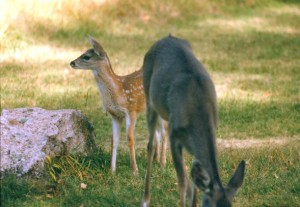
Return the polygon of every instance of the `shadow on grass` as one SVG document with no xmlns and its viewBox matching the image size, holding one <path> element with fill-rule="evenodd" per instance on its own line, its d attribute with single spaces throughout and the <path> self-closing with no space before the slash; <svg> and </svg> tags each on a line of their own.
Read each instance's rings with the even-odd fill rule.
<svg viewBox="0 0 300 207">
<path fill-rule="evenodd" d="M 24 178 L 19 178 L 15 175 L 10 174 L 5 176 L 5 178 L 1 178 L 1 206 L 21 206 L 23 202 L 27 201 L 33 198 L 33 196 L 40 195 L 44 193 L 42 188 L 38 186 L 36 181 L 30 179 Z"/>
<path fill-rule="evenodd" d="M 211 50 L 216 52 L 220 56 L 214 56 L 207 58 L 205 53 L 200 51 L 199 54 L 203 53 L 204 60 L 212 71 L 216 71 L 232 73 L 232 72 L 261 73 L 271 73 L 272 70 L 287 69 L 280 72 L 285 73 L 296 72 L 296 68 L 285 67 L 287 64 L 282 64 L 278 65 L 278 60 L 286 61 L 290 61 L 289 64 L 292 63 L 296 64 L 300 57 L 300 50 L 298 46 L 300 44 L 300 40 L 296 35 L 282 34 L 277 34 L 266 32 L 254 32 L 256 31 L 246 34 L 219 34 L 218 36 L 214 36 L 214 40 L 209 40 L 213 42 Z M 262 61 L 271 61 L 272 60 L 276 61 L 274 63 L 268 62 L 268 65 L 258 63 L 266 63 Z M 196 48 L 197 44 L 193 47 Z M 213 52 L 208 54 L 214 54 Z M 247 64 L 242 64 L 246 62 Z"/>
<path fill-rule="evenodd" d="M 219 125 L 218 134 L 223 138 L 238 138 L 245 139 L 249 138 L 272 137 L 287 137 L 298 136 L 300 132 L 299 128 L 296 123 L 298 122 L 299 118 L 299 104 L 295 102 L 287 103 L 280 103 L 276 102 L 264 103 L 249 102 L 235 101 L 221 101 L 219 104 Z"/>
</svg>

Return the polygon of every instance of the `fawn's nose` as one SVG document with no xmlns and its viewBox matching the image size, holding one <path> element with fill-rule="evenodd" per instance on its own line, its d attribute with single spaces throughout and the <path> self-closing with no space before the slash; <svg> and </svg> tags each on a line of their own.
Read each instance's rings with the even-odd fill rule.
<svg viewBox="0 0 300 207">
<path fill-rule="evenodd" d="M 70 61 L 70 66 L 73 67 L 77 66 L 76 65 L 74 61 L 72 61 L 71 63 Z"/>
</svg>

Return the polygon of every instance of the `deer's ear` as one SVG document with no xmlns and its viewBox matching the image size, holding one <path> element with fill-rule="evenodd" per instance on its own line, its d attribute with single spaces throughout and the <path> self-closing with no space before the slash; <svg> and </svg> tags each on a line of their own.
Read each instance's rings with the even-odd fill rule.
<svg viewBox="0 0 300 207">
<path fill-rule="evenodd" d="M 227 190 L 231 198 L 232 197 L 236 194 L 236 193 L 239 188 L 240 188 L 243 183 L 245 173 L 245 169 L 246 163 L 243 159 L 239 164 L 234 174 L 230 180 L 227 186 Z"/>
<path fill-rule="evenodd" d="M 194 160 L 196 161 L 193 161 L 191 173 L 192 178 L 195 185 L 204 192 L 207 193 L 208 193 L 212 190 L 211 179 L 208 172 L 207 171 L 198 160 Z"/>
<path fill-rule="evenodd" d="M 89 40 L 95 52 L 98 56 L 103 57 L 105 56 L 105 52 L 103 48 L 99 42 L 98 42 L 89 35 Z"/>
</svg>

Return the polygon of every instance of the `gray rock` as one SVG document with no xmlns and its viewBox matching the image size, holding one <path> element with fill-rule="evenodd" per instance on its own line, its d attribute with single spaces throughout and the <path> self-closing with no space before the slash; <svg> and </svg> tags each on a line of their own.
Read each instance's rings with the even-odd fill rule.
<svg viewBox="0 0 300 207">
<path fill-rule="evenodd" d="M 52 157 L 70 154 L 87 154 L 96 148 L 95 141 L 95 135 L 93 127 L 88 120 L 80 111 L 74 110 L 46 110 L 39 108 L 18 108 L 14 109 L 3 109 L 0 120 L 1 138 L 1 167 L 0 169 L 2 177 L 7 170 L 20 176 L 29 172 L 38 176 L 43 172 L 44 166 L 44 161 L 47 155 Z"/>
</svg>

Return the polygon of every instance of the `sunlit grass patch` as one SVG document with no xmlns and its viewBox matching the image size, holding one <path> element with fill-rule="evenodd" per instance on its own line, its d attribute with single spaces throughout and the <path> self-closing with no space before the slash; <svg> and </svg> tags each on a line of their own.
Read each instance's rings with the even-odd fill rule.
<svg viewBox="0 0 300 207">
<path fill-rule="evenodd" d="M 219 27 L 223 30 L 229 32 L 237 32 L 244 31 L 247 29 L 259 29 L 268 25 L 268 20 L 264 18 L 258 17 L 246 17 L 242 18 L 222 19 L 217 18 L 215 19 L 208 19 L 204 21 L 200 21 L 199 24 L 200 26 L 215 27 L 215 26 Z"/>
<path fill-rule="evenodd" d="M 7 49 L 5 53 L 2 55 L 1 60 L 4 62 L 18 62 L 23 64 L 32 63 L 39 63 L 41 68 L 46 62 L 53 61 L 58 61 L 61 63 L 56 66 L 57 67 L 61 66 L 59 65 L 65 62 L 65 66 L 68 66 L 69 59 L 70 60 L 77 55 L 76 51 L 70 49 L 65 47 L 60 47 L 49 44 L 29 44 L 28 42 L 28 44 L 21 46 L 18 48 L 13 48 Z"/>
<path fill-rule="evenodd" d="M 300 17 L 300 11 L 299 7 L 298 7 L 294 5 L 282 5 L 284 6 L 273 8 L 268 9 L 274 14 L 279 15 L 287 15 L 296 16 Z"/>
<path fill-rule="evenodd" d="M 257 74 L 253 75 L 237 73 L 221 73 L 215 72 L 213 74 L 213 78 L 216 84 L 217 97 L 221 100 L 228 100 L 251 101 L 257 101 L 262 102 L 269 101 L 274 97 L 270 97 L 274 94 L 269 94 L 272 92 L 269 77 L 263 74 Z"/>
</svg>

